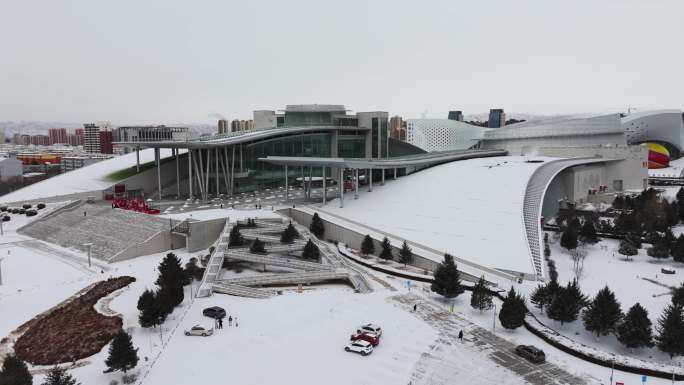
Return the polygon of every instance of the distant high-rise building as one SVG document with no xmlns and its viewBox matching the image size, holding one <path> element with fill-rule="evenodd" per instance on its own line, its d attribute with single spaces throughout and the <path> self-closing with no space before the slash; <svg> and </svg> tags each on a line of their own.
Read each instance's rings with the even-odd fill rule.
<svg viewBox="0 0 684 385">
<path fill-rule="evenodd" d="M 401 140 L 402 133 L 402 129 L 404 126 L 404 122 L 401 116 L 392 116 L 389 121 L 390 133 L 390 137 L 399 140 Z M 404 136 L 405 138 L 405 134 L 404 132 Z"/>
<path fill-rule="evenodd" d="M 40 146 L 46 146 L 50 145 L 50 140 L 49 136 L 45 135 L 32 135 L 30 138 L 30 144 Z"/>
<path fill-rule="evenodd" d="M 113 154 L 113 131 L 109 129 L 99 130 L 99 143 L 100 153 L 105 154 Z"/>
<path fill-rule="evenodd" d="M 69 145 L 74 146 L 78 146 L 83 144 L 81 141 L 81 137 L 75 134 L 68 134 L 67 139 Z"/>
<path fill-rule="evenodd" d="M 96 124 L 92 123 L 84 124 L 84 133 L 85 137 L 84 144 L 84 151 L 91 153 L 100 153 L 100 138 L 99 136 L 100 132 L 99 128 Z"/>
<path fill-rule="evenodd" d="M 77 137 L 78 135 L 79 141 L 79 145 L 84 145 L 85 141 L 85 137 L 84 130 L 83 128 L 76 128 L 74 132 Z"/>
<path fill-rule="evenodd" d="M 231 121 L 231 132 L 236 132 L 241 130 L 240 127 L 240 120 L 236 119 L 235 119 Z"/>
<path fill-rule="evenodd" d="M 448 119 L 451 120 L 459 121 L 463 121 L 464 119 L 462 111 L 458 110 L 454 110 L 456 111 L 449 111 L 448 115 Z"/>
<path fill-rule="evenodd" d="M 50 145 L 57 144 L 66 144 L 68 143 L 67 132 L 66 128 L 49 128 L 48 133 Z"/>
<path fill-rule="evenodd" d="M 5 142 L 5 134 L 4 130 L 0 129 L 0 144 L 4 144 Z"/>
<path fill-rule="evenodd" d="M 505 113 L 503 109 L 490 109 L 488 124 L 488 128 L 500 128 L 505 126 L 506 118 Z"/>
<path fill-rule="evenodd" d="M 218 133 L 221 134 L 228 132 L 227 130 L 228 128 L 228 124 L 227 120 L 223 119 L 219 119 L 218 122 Z"/>
</svg>

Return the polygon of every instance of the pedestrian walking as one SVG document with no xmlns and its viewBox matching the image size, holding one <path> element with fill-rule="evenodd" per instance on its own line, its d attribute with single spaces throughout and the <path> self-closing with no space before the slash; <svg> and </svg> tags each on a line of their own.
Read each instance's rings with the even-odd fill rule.
<svg viewBox="0 0 684 385">
<path fill-rule="evenodd" d="M 84 218 L 85 217 L 87 213 L 86 212 L 85 210 L 83 214 L 84 214 Z"/>
<path fill-rule="evenodd" d="M 229 316 L 228 320 L 228 324 L 230 328 L 232 325 L 232 320 L 233 322 L 232 316 Z"/>
<path fill-rule="evenodd" d="M 218 319 L 214 319 L 214 328 L 216 329 L 220 328 L 218 326 Z"/>
<path fill-rule="evenodd" d="M 223 327 L 223 323 L 222 318 L 219 318 L 218 321 L 218 325 L 219 327 L 217 328 L 222 329 Z"/>
<path fill-rule="evenodd" d="M 223 205 L 221 202 L 220 207 L 222 209 L 223 209 Z"/>
<path fill-rule="evenodd" d="M 416 312 L 417 310 L 417 304 L 414 304 L 413 308 L 413 312 Z"/>
<path fill-rule="evenodd" d="M 238 325 L 238 320 L 236 316 L 235 318 L 235 326 L 237 329 Z"/>
<path fill-rule="evenodd" d="M 458 336 L 459 339 L 462 343 L 463 341 L 463 332 L 464 331 L 460 330 Z"/>
</svg>

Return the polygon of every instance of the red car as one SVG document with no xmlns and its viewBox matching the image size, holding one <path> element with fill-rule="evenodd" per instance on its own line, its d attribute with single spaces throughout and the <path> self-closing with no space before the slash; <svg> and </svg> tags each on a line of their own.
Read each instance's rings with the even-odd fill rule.
<svg viewBox="0 0 684 385">
<path fill-rule="evenodd" d="M 380 338 L 381 337 L 376 334 L 368 332 L 358 332 L 354 334 L 352 334 L 350 339 L 351 341 L 362 340 L 369 342 L 373 347 L 377 346 L 380 342 Z"/>
</svg>

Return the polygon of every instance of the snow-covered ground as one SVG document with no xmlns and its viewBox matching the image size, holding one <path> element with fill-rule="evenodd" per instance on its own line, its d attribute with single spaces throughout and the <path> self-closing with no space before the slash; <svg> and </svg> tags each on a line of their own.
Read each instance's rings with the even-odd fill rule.
<svg viewBox="0 0 684 385">
<path fill-rule="evenodd" d="M 197 220 L 206 220 L 224 218 L 229 218 L 230 222 L 232 222 L 249 218 L 281 218 L 280 215 L 271 211 L 269 205 L 268 209 L 266 208 L 258 210 L 236 209 L 228 208 L 220 209 L 211 209 L 187 211 L 171 214 L 163 214 L 159 217 L 170 218 L 176 220 L 194 219 Z"/>
<path fill-rule="evenodd" d="M 353 194 L 347 193 L 343 208 L 339 208 L 339 202 L 335 199 L 325 206 L 326 211 L 377 228 L 401 238 L 421 244 L 488 267 L 534 274 L 528 246 L 525 240 L 522 208 L 525 189 L 530 176 L 542 163 L 525 163 L 525 157 L 516 156 L 464 160 L 436 166 L 387 183 L 384 187 L 375 183 L 373 192 L 364 192 L 358 200 L 353 200 Z M 441 254 L 436 262 L 442 262 Z"/>
<path fill-rule="evenodd" d="M 107 180 L 106 177 L 113 172 L 128 168 L 136 165 L 136 154 L 133 152 L 128 154 L 98 162 L 94 164 L 56 176 L 20 189 L 0 197 L 0 202 L 9 202 L 38 199 L 105 189 L 113 185 L 116 181 Z M 154 160 L 154 149 L 146 149 L 139 152 L 141 164 Z M 171 156 L 171 149 L 161 149 L 161 158 L 163 159 Z"/>
</svg>

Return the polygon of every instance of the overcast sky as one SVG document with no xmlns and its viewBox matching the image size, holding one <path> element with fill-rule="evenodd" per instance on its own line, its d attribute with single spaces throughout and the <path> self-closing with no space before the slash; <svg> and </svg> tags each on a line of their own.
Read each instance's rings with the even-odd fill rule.
<svg viewBox="0 0 684 385">
<path fill-rule="evenodd" d="M 314 103 L 344 104 L 353 111 L 380 110 L 409 117 L 445 117 L 449 109 L 462 109 L 467 115 L 499 106 L 509 112 L 546 114 L 624 110 L 629 106 L 641 108 L 684 108 L 684 0 L 615 0 L 385 1 L 357 0 L 336 1 L 196 0 L 92 0 L 60 1 L 0 0 L 0 120 L 44 120 L 78 122 L 109 120 L 117 124 L 190 122 L 215 122 L 215 113 L 232 118 L 249 118 L 253 109 L 281 109 L 287 104 Z"/>
</svg>

